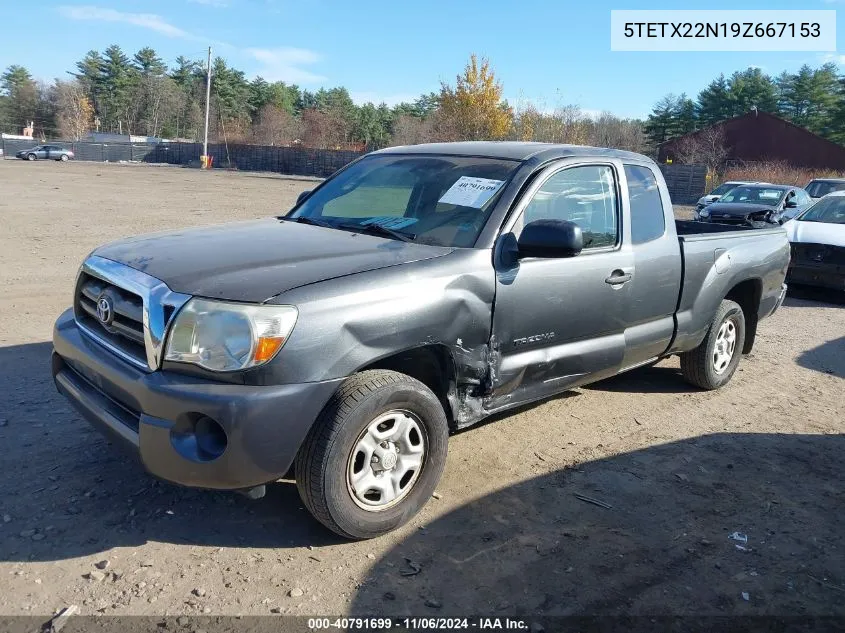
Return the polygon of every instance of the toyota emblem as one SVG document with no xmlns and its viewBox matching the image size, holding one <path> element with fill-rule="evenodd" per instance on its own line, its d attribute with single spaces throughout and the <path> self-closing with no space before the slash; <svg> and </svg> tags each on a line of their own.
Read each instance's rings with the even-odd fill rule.
<svg viewBox="0 0 845 633">
<path fill-rule="evenodd" d="M 110 325 L 113 319 L 114 312 L 112 300 L 107 296 L 103 295 L 98 298 L 96 309 L 97 317 L 103 325 Z"/>
</svg>

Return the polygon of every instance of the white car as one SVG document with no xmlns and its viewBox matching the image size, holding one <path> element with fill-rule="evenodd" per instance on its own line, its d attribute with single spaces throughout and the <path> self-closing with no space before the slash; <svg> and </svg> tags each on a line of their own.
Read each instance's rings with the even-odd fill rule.
<svg viewBox="0 0 845 633">
<path fill-rule="evenodd" d="M 838 191 L 826 195 L 795 218 L 784 224 L 791 247 L 792 253 L 788 276 L 788 282 L 818 286 L 845 291 L 845 191 Z"/>
</svg>

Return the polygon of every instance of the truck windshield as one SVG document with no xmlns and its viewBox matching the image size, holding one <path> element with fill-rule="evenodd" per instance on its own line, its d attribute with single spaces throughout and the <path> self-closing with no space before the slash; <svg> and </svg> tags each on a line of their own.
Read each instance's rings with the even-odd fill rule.
<svg viewBox="0 0 845 633">
<path fill-rule="evenodd" d="M 740 186 L 735 188 L 720 198 L 719 203 L 753 203 L 770 206 L 777 206 L 786 192 L 782 189 L 753 186 Z"/>
<path fill-rule="evenodd" d="M 494 204 L 519 165 L 519 161 L 473 157 L 442 155 L 373 155 L 355 163 L 317 189 L 284 218 L 329 226 L 340 229 L 375 233 L 387 237 L 394 233 L 396 237 L 434 245 L 457 247 L 472 247 L 484 226 Z"/>
<path fill-rule="evenodd" d="M 836 196 L 822 199 L 811 207 L 797 219 L 801 221 L 837 224 L 845 224 L 845 196 Z"/>
</svg>

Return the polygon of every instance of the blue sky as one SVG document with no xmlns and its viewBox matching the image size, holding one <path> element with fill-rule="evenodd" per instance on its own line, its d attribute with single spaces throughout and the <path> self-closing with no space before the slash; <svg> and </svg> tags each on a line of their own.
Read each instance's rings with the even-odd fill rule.
<svg viewBox="0 0 845 633">
<path fill-rule="evenodd" d="M 646 116 L 654 102 L 667 92 L 695 94 L 717 75 L 756 65 L 774 76 L 783 70 L 794 71 L 804 63 L 816 66 L 828 59 L 843 63 L 845 56 L 817 53 L 723 53 L 611 52 L 609 42 L 610 9 L 677 9 L 677 3 L 615 1 L 487 0 L 424 0 L 417 2 L 366 0 L 359 2 L 336 0 L 39 0 L 33 3 L 0 2 L 3 30 L 0 69 L 14 63 L 24 65 L 39 79 L 62 78 L 89 49 L 101 50 L 115 42 L 130 54 L 144 46 L 153 46 L 170 64 L 179 55 L 201 59 L 207 46 L 252 77 L 259 74 L 270 80 L 285 80 L 309 89 L 339 85 L 347 87 L 355 100 L 394 103 L 437 89 L 441 80 L 452 82 L 472 52 L 487 56 L 504 86 L 505 95 L 512 104 L 527 100 L 547 109 L 572 103 L 590 111 L 608 110 L 622 116 Z M 837 9 L 838 31 L 844 32 L 845 0 L 748 0 L 739 5 L 734 2 L 684 2 L 683 9 Z"/>
</svg>

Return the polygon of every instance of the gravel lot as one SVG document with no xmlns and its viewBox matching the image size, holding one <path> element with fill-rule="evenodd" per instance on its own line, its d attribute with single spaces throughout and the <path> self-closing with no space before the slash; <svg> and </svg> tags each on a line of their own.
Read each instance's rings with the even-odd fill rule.
<svg viewBox="0 0 845 633">
<path fill-rule="evenodd" d="M 291 482 L 273 484 L 264 499 L 253 502 L 232 494 L 181 489 L 149 478 L 138 465 L 114 450 L 56 394 L 49 373 L 51 327 L 56 316 L 69 305 L 76 268 L 89 251 L 105 241 L 139 233 L 265 216 L 285 211 L 308 182 L 262 174 L 213 172 L 146 166 L 0 161 L 0 473 L 0 615 L 49 614 L 72 603 L 84 614 L 469 614 L 706 614 L 845 615 L 845 468 L 845 308 L 827 292 L 793 291 L 781 311 L 761 325 L 756 348 L 726 389 L 708 394 L 683 383 L 675 359 L 551 399 L 453 436 L 440 493 L 410 525 L 390 536 L 371 542 L 341 543 L 307 515 Z M 610 509 L 577 499 L 576 493 L 603 501 Z"/>
</svg>

